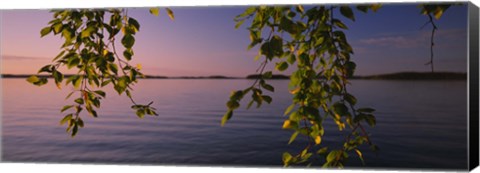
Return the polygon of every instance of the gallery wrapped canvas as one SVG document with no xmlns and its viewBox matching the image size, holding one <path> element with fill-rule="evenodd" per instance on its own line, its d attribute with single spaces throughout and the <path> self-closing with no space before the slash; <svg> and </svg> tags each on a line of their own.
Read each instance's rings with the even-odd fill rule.
<svg viewBox="0 0 480 173">
<path fill-rule="evenodd" d="M 478 166 L 479 151 L 478 72 L 478 7 L 470 2 L 442 2 L 386 3 L 378 2 L 344 4 L 326 3 L 217 6 L 151 6 L 132 8 L 76 8 L 41 10 L 10 9 L 1 11 L 1 145 L 1 162 L 138 165 L 169 166 L 250 167 L 322 169 L 336 169 L 441 170 L 468 171 Z"/>
</svg>

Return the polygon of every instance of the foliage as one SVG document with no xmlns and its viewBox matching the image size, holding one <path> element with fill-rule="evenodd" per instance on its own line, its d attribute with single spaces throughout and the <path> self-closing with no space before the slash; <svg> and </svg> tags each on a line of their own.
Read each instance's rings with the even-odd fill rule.
<svg viewBox="0 0 480 173">
<path fill-rule="evenodd" d="M 293 66 L 294 70 L 290 76 L 289 90 L 293 96 L 292 103 L 285 111 L 286 118 L 282 128 L 292 130 L 292 134 L 288 144 L 293 143 L 299 134 L 306 137 L 309 141 L 301 152 L 292 154 L 287 152 L 283 153 L 283 161 L 285 166 L 307 163 L 312 164 L 314 154 L 324 158 L 323 167 L 343 167 L 350 155 L 355 154 L 364 164 L 363 155 L 358 146 L 368 144 L 373 151 L 377 151 L 378 147 L 372 143 L 362 123 L 374 127 L 377 121 L 373 114 L 375 110 L 371 108 L 356 108 L 357 100 L 347 89 L 349 78 L 353 76 L 356 65 L 351 59 L 353 49 L 348 42 L 344 31 L 349 27 L 341 20 L 348 20 L 355 21 L 354 9 L 364 13 L 371 11 L 375 12 L 381 7 L 380 3 L 369 5 L 358 5 L 353 8 L 349 6 L 320 5 L 305 9 L 303 5 L 293 6 L 282 6 L 272 7 L 268 6 L 250 7 L 234 19 L 237 23 L 235 27 L 238 28 L 247 21 L 251 21 L 249 28 L 251 42 L 247 49 L 259 46 L 259 54 L 255 59 L 264 58 L 259 68 L 259 77 L 248 89 L 233 91 L 227 104 L 228 110 L 222 120 L 222 127 L 233 115 L 233 111 L 240 107 L 239 103 L 245 95 L 251 94 L 252 99 L 247 106 L 247 110 L 255 102 L 258 108 L 263 102 L 271 103 L 271 98 L 263 93 L 264 89 L 273 93 L 274 88 L 265 81 L 272 76 L 272 71 L 264 71 L 267 63 L 275 63 L 275 70 L 282 72 Z M 324 121 L 330 119 L 336 123 L 340 131 L 350 128 L 343 145 L 337 148 L 322 146 L 322 139 L 325 133 Z M 429 16 L 434 15 L 437 20 L 450 5 L 420 5 L 421 13 Z M 432 51 L 431 61 L 433 70 L 433 49 Z"/>
<path fill-rule="evenodd" d="M 80 113 L 85 109 L 92 117 L 97 117 L 98 115 L 95 109 L 100 108 L 102 99 L 106 98 L 106 92 L 100 89 L 111 85 L 119 95 L 125 94 L 130 99 L 133 104 L 131 108 L 136 111 L 136 115 L 142 119 L 145 115 L 157 115 L 155 108 L 151 107 L 152 102 L 145 105 L 136 103 L 131 94 L 133 90 L 132 86 L 138 82 L 138 77 L 145 77 L 140 71 L 141 65 L 135 67 L 129 64 L 134 54 L 133 47 L 135 43 L 135 35 L 140 29 L 140 24 L 135 18 L 129 17 L 127 9 L 115 9 L 95 10 L 83 9 L 81 10 L 66 10 L 52 11 L 54 19 L 50 21 L 48 26 L 40 30 L 41 38 L 49 34 L 58 35 L 63 38 L 64 43 L 61 47 L 62 51 L 53 59 L 53 63 L 45 66 L 40 69 L 37 73 L 46 73 L 52 76 L 56 85 L 60 89 L 63 83 L 73 86 L 75 90 L 66 96 L 67 99 L 74 95 L 78 96 L 71 105 L 67 105 L 62 108 L 60 112 L 71 111 L 59 122 L 62 124 L 67 124 L 67 131 L 74 137 L 77 133 L 79 128 L 84 126 Z M 39 86 L 46 84 L 49 79 L 35 76 L 31 76 L 27 81 Z M 76 70 L 77 73 L 65 79 L 63 74 L 59 69 L 63 67 Z M 120 56 L 115 45 L 118 43 L 117 38 L 121 38 L 120 42 L 125 49 Z M 157 16 L 159 15 L 159 8 L 151 8 L 150 13 Z M 173 12 L 167 8 L 166 10 L 169 17 L 173 20 L 174 16 Z"/>
<path fill-rule="evenodd" d="M 239 103 L 243 96 L 251 93 L 252 99 L 246 108 L 255 102 L 259 106 L 264 102 L 271 103 L 271 98 L 267 95 L 263 94 L 265 90 L 273 92 L 274 88 L 265 81 L 271 76 L 272 71 L 264 71 L 266 64 L 275 62 L 275 70 L 282 71 L 294 66 L 295 70 L 291 73 L 289 88 L 293 98 L 292 103 L 285 111 L 285 115 L 288 116 L 283 125 L 283 129 L 288 129 L 293 131 L 289 144 L 293 142 L 299 135 L 305 136 L 310 141 L 301 152 L 294 154 L 287 152 L 283 154 L 283 161 L 285 166 L 307 162 L 315 154 L 326 156 L 324 167 L 342 167 L 351 152 L 355 153 L 363 160 L 361 152 L 357 147 L 367 142 L 374 149 L 378 148 L 372 144 L 361 122 L 366 123 L 373 127 L 376 121 L 373 115 L 374 109 L 370 108 L 354 108 L 358 100 L 347 91 L 348 78 L 353 76 L 357 64 L 350 60 L 353 51 L 344 32 L 349 27 L 341 20 L 345 19 L 355 21 L 353 10 L 350 6 L 316 6 L 306 10 L 302 5 L 292 7 L 287 6 L 272 7 L 262 6 L 249 8 L 235 18 L 238 27 L 247 20 L 252 20 L 248 29 L 250 33 L 251 43 L 248 48 L 259 46 L 259 53 L 264 59 L 259 69 L 263 77 L 254 82 L 252 86 L 243 90 L 233 92 L 227 104 L 228 110 L 223 119 L 222 125 L 232 117 L 233 111 L 239 107 Z M 323 123 L 328 119 L 332 119 L 337 125 L 340 131 L 345 130 L 347 126 L 352 130 L 346 139 L 342 148 L 335 148 L 329 149 L 325 147 L 320 148 L 325 131 Z M 372 5 L 360 5 L 355 8 L 365 13 L 378 10 L 381 5 L 376 4 Z M 342 15 L 335 16 L 335 9 Z"/>
<path fill-rule="evenodd" d="M 432 16 L 434 16 L 438 21 L 443 14 L 443 13 L 451 6 L 447 4 L 439 5 L 431 5 L 423 4 L 418 6 L 421 8 L 421 13 L 428 16 L 429 20 L 428 21 L 422 28 L 427 24 L 431 24 L 432 28 L 431 34 L 430 55 L 430 61 L 425 64 L 426 65 L 430 65 L 431 67 L 431 71 L 433 74 L 434 70 L 434 60 L 433 62 L 434 54 L 434 49 L 433 51 L 434 43 L 434 38 L 435 32 L 438 28 L 435 23 Z"/>
<path fill-rule="evenodd" d="M 282 128 L 293 131 L 288 143 L 294 142 L 299 135 L 306 137 L 309 141 L 299 153 L 284 153 L 282 159 L 285 166 L 301 164 L 312 164 L 315 157 L 322 157 L 323 167 L 343 167 L 350 156 L 355 155 L 364 163 L 363 156 L 360 146 L 366 144 L 375 152 L 379 149 L 371 141 L 364 125 L 375 126 L 376 122 L 373 108 L 357 108 L 358 101 L 355 96 L 348 92 L 349 79 L 355 73 L 356 65 L 352 60 L 353 49 L 350 45 L 344 32 L 348 27 L 342 20 L 356 21 L 354 10 L 365 13 L 378 11 L 381 4 L 364 5 L 348 6 L 323 5 L 313 6 L 308 9 L 301 5 L 293 6 L 263 6 L 246 8 L 245 12 L 235 17 L 236 29 L 249 20 L 249 35 L 251 42 L 248 48 L 259 47 L 259 54 L 255 59 L 263 58 L 258 69 L 258 76 L 250 87 L 232 92 L 226 104 L 228 109 L 221 121 L 222 126 L 232 118 L 234 111 L 240 107 L 240 101 L 249 94 L 251 98 L 247 105 L 247 109 L 254 105 L 258 108 L 265 103 L 269 104 L 274 100 L 266 93 L 275 91 L 274 87 L 266 82 L 272 77 L 272 70 L 266 71 L 267 64 L 275 62 L 275 70 L 282 72 L 290 68 L 294 68 L 290 78 L 289 89 L 293 97 L 291 106 L 287 107 L 284 114 L 289 118 L 284 121 Z M 132 103 L 138 117 L 142 118 L 146 115 L 157 115 L 155 108 L 151 107 L 152 102 L 146 105 L 137 104 L 133 99 L 131 93 L 133 85 L 138 82 L 138 78 L 143 76 L 139 67 L 133 67 L 128 63 L 134 55 L 135 34 L 140 30 L 140 24 L 133 18 L 128 16 L 128 11 L 124 9 L 96 10 L 70 10 L 54 11 L 54 18 L 40 33 L 42 37 L 51 33 L 61 36 L 65 41 L 58 56 L 53 59 L 54 63 L 43 67 L 39 72 L 50 74 L 59 88 L 64 81 L 66 85 L 72 85 L 76 90 L 68 95 L 67 99 L 74 94 L 79 94 L 73 104 L 64 106 L 61 112 L 75 108 L 60 121 L 68 124 L 67 132 L 74 136 L 84 124 L 79 115 L 85 108 L 90 115 L 97 117 L 96 108 L 100 108 L 100 100 L 107 96 L 101 88 L 111 85 L 120 95 L 125 93 Z M 328 120 L 334 121 L 340 131 L 347 131 L 343 146 L 323 146 L 322 140 L 325 134 L 324 122 Z M 432 15 L 438 20 L 450 5 L 420 5 L 421 13 L 427 15 L 432 26 L 432 48 L 434 32 L 437 28 L 433 22 Z M 64 80 L 64 75 L 59 70 L 60 66 L 78 70 L 77 74 Z M 32 76 L 26 81 L 40 86 L 47 83 L 49 79 Z M 123 57 L 118 54 L 115 48 L 115 40 L 121 32 L 121 43 L 124 48 Z M 158 17 L 159 8 L 150 8 L 150 13 Z M 174 13 L 167 8 L 167 14 L 173 21 Z M 431 59 L 433 72 L 433 48 Z"/>
</svg>

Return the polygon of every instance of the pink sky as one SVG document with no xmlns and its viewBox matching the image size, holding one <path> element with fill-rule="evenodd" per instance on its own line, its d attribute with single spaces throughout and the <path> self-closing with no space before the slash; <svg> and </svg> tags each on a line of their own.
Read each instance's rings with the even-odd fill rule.
<svg viewBox="0 0 480 173">
<path fill-rule="evenodd" d="M 136 36 L 136 40 L 134 48 L 135 55 L 131 65 L 142 64 L 144 73 L 151 75 L 180 76 L 199 76 L 220 75 L 242 77 L 254 73 L 261 62 L 253 60 L 256 54 L 255 50 L 247 51 L 246 47 L 250 42 L 246 25 L 235 31 L 233 18 L 244 11 L 245 7 L 178 7 L 173 9 L 175 13 L 175 21 L 171 21 L 164 12 L 158 17 L 153 16 L 148 13 L 148 9 L 129 9 L 129 14 L 137 19 L 141 25 L 140 31 Z M 419 29 L 425 22 L 425 16 L 419 14 L 418 8 L 414 5 L 385 5 L 375 14 L 364 14 L 356 11 L 356 22 L 344 20 L 350 29 L 345 32 L 355 52 L 353 56 L 357 65 L 356 75 L 362 75 L 408 71 L 427 71 L 431 69 L 423 64 L 429 60 L 429 28 Z M 52 19 L 52 15 L 46 10 L 2 10 L 1 12 L 0 37 L 1 74 L 34 74 L 42 67 L 47 64 L 59 53 L 62 42 L 61 37 L 50 35 L 40 39 L 40 31 Z M 439 27 L 435 40 L 436 68 L 440 71 L 466 72 L 466 6 L 456 6 L 449 9 L 437 23 Z M 274 61 L 267 68 L 273 71 Z"/>
</svg>

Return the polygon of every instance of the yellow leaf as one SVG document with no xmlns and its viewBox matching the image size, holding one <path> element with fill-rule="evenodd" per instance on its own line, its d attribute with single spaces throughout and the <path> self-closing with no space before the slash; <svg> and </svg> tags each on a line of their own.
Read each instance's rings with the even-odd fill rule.
<svg viewBox="0 0 480 173">
<path fill-rule="evenodd" d="M 137 64 L 136 66 L 138 70 L 141 70 L 142 69 L 142 65 L 141 64 Z"/>
<path fill-rule="evenodd" d="M 61 83 L 56 83 L 56 85 L 58 89 L 63 89 L 61 87 Z"/>
<path fill-rule="evenodd" d="M 104 49 L 103 54 L 105 57 L 107 55 L 109 51 L 106 49 Z"/>
<path fill-rule="evenodd" d="M 300 91 L 300 87 L 299 87 L 295 89 L 289 92 L 292 94 L 294 94 Z"/>
<path fill-rule="evenodd" d="M 347 124 L 351 125 L 352 123 L 352 122 L 351 118 L 346 118 L 346 120 Z"/>
<path fill-rule="evenodd" d="M 362 153 L 357 149 L 355 149 L 355 151 L 361 159 L 362 157 L 363 159 Z"/>
<path fill-rule="evenodd" d="M 320 136 L 316 136 L 315 138 L 315 142 L 316 144 L 320 144 L 321 142 L 321 137 Z"/>
<path fill-rule="evenodd" d="M 303 13 L 304 11 L 304 9 L 302 5 L 299 5 L 297 6 L 299 10 Z"/>
<path fill-rule="evenodd" d="M 174 19 L 174 14 L 172 10 L 168 8 L 166 8 L 167 13 L 171 20 L 173 21 Z"/>
<path fill-rule="evenodd" d="M 335 113 L 335 118 L 336 120 L 340 120 L 341 118 L 341 116 L 340 115 Z"/>
<path fill-rule="evenodd" d="M 291 121 L 289 120 L 285 120 L 285 121 L 282 128 L 284 129 L 292 127 L 291 126 Z"/>
<path fill-rule="evenodd" d="M 373 4 L 371 7 L 372 11 L 375 12 L 383 5 L 381 4 Z"/>
<path fill-rule="evenodd" d="M 159 14 L 159 8 L 150 8 L 150 13 L 156 16 L 160 15 Z"/>
<path fill-rule="evenodd" d="M 121 30 L 123 34 L 126 34 L 126 28 L 124 27 L 122 27 Z"/>
<path fill-rule="evenodd" d="M 443 11 L 444 10 L 436 10 L 434 14 L 434 16 L 437 20 L 440 19 L 441 15 L 442 17 Z"/>
</svg>

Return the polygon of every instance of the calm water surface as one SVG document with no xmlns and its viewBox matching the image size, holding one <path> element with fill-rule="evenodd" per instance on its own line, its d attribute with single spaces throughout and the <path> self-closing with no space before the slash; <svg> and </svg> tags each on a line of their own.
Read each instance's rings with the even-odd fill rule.
<svg viewBox="0 0 480 173">
<path fill-rule="evenodd" d="M 134 96 L 138 102 L 147 103 L 152 100 L 160 116 L 141 119 L 137 118 L 131 108 L 128 98 L 119 96 L 110 90 L 99 112 L 100 118 L 94 118 L 84 115 L 85 126 L 74 139 L 65 132 L 65 126 L 58 125 L 63 116 L 59 110 L 63 105 L 73 103 L 64 99 L 71 89 L 67 87 L 60 91 L 50 83 L 45 87 L 37 87 L 29 84 L 23 79 L 3 79 L 2 128 L 2 160 L 20 162 L 101 163 L 122 163 L 175 165 L 246 165 L 282 167 L 281 155 L 285 151 L 299 151 L 305 144 L 305 139 L 300 137 L 290 145 L 286 145 L 292 132 L 280 129 L 284 121 L 283 111 L 291 102 L 291 96 L 287 90 L 288 81 L 284 80 L 270 81 L 276 88 L 271 105 L 265 105 L 260 109 L 239 109 L 225 127 L 220 127 L 220 123 L 230 91 L 244 88 L 252 84 L 252 80 L 181 80 L 175 79 L 153 80 L 142 80 L 135 88 Z M 371 134 L 372 141 L 380 147 L 380 151 L 376 154 L 366 149 L 363 153 L 368 167 L 400 168 L 432 168 L 465 169 L 467 165 L 467 122 L 466 81 L 393 81 L 353 80 L 349 90 L 359 99 L 359 106 L 371 106 L 377 110 L 377 127 L 367 129 Z M 345 133 L 340 133 L 334 124 L 328 122 L 323 144 L 330 146 L 338 146 L 338 141 L 344 139 Z M 351 158 L 347 164 L 352 167 L 361 167 L 359 159 Z"/>
</svg>

